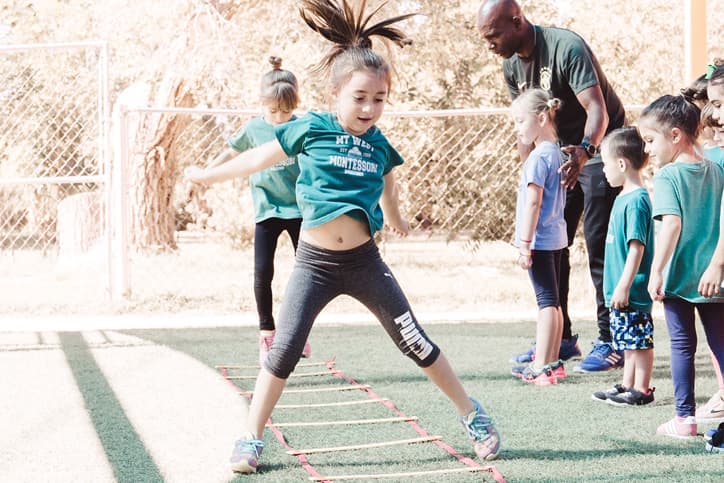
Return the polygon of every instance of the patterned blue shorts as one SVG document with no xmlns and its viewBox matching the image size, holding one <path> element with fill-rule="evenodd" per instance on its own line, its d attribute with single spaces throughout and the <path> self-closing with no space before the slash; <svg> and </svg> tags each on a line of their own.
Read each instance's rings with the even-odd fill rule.
<svg viewBox="0 0 724 483">
<path fill-rule="evenodd" d="M 652 349 L 654 346 L 652 317 L 650 312 L 631 310 L 621 310 L 610 308 L 610 329 L 612 337 L 612 343 L 615 350 L 631 350 Z"/>
</svg>

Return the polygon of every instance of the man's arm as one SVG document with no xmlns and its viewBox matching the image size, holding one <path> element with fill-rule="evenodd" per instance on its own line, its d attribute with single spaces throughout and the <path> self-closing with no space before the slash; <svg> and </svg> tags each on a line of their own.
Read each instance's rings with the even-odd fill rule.
<svg viewBox="0 0 724 483">
<path fill-rule="evenodd" d="M 584 128 L 584 137 L 591 145 L 599 145 L 603 138 L 607 129 L 609 120 L 604 98 L 602 91 L 599 85 L 594 85 L 579 92 L 576 96 L 579 102 L 586 111 L 587 118 Z M 578 179 L 580 171 L 585 163 L 589 158 L 588 154 L 581 146 L 575 145 L 564 146 L 563 151 L 569 153 L 570 157 L 568 161 L 562 165 L 561 170 L 563 174 L 563 183 L 566 188 L 574 186 Z"/>
</svg>

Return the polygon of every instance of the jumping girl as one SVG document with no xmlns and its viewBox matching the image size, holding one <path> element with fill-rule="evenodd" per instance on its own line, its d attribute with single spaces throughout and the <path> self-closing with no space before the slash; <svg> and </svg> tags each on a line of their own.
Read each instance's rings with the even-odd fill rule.
<svg viewBox="0 0 724 483">
<path fill-rule="evenodd" d="M 287 287 L 278 319 L 275 339 L 257 379 L 249 411 L 246 433 L 235 444 L 230 461 L 232 470 L 241 473 L 255 473 L 264 444 L 262 438 L 265 425 L 302 353 L 303 345 L 318 314 L 336 296 L 346 294 L 359 300 L 376 316 L 398 348 L 418 365 L 428 377 L 451 401 L 480 458 L 487 461 L 498 456 L 501 437 L 480 402 L 470 398 L 439 347 L 430 340 L 418 323 L 397 281 L 381 258 L 372 236 L 386 223 L 395 233 L 406 236 L 410 225 L 400 214 L 393 168 L 404 161 L 375 125 L 382 114 L 391 88 L 391 69 L 389 64 L 371 48 L 371 36 L 377 36 L 401 47 L 410 43 L 405 34 L 391 25 L 413 15 L 402 15 L 372 25 L 363 8 L 356 12 L 346 0 L 302 0 L 300 10 L 302 17 L 309 26 L 335 45 L 319 65 L 321 69 L 328 70 L 336 112 L 316 112 L 275 127 L 275 140 L 241 154 L 232 161 L 212 169 L 191 168 L 186 171 L 189 178 L 203 183 L 252 174 L 292 155 L 298 157 L 301 169 L 296 192 L 303 219 L 295 266 Z"/>
</svg>

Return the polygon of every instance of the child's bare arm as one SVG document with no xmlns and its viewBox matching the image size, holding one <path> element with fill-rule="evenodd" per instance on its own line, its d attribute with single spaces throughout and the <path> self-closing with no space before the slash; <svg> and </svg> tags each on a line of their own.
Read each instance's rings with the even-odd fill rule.
<svg viewBox="0 0 724 483">
<path fill-rule="evenodd" d="M 676 215 L 664 215 L 661 224 L 660 229 L 655 244 L 655 250 L 648 289 L 650 296 L 656 301 L 662 301 L 664 297 L 663 286 L 663 272 L 664 268 L 670 259 L 678 242 L 681 230 L 681 217 Z"/>
<path fill-rule="evenodd" d="M 185 169 L 185 177 L 190 181 L 201 184 L 205 186 L 237 177 L 247 176 L 253 173 L 270 167 L 274 164 L 287 158 L 286 154 L 277 140 L 275 140 L 238 154 L 231 160 L 217 166 L 211 167 L 204 169 L 197 166 L 192 166 Z"/>
<path fill-rule="evenodd" d="M 611 301 L 611 307 L 617 309 L 623 309 L 627 307 L 629 303 L 629 294 L 630 290 L 643 258 L 645 247 L 639 240 L 631 240 L 629 243 L 629 250 L 622 274 L 615 288 Z"/>
<path fill-rule="evenodd" d="M 380 204 L 382 208 L 387 225 L 396 233 L 401 236 L 407 236 L 409 232 L 409 223 L 401 214 L 399 208 L 399 190 L 392 171 L 384 176 L 384 188 L 380 200 Z"/>
<path fill-rule="evenodd" d="M 532 265 L 532 258 L 530 246 L 534 236 L 540 213 L 543 194 L 543 188 L 530 182 L 527 187 L 526 198 L 523 210 L 523 214 L 519 231 L 520 237 L 519 257 L 518 260 L 520 267 L 526 270 Z"/>
</svg>

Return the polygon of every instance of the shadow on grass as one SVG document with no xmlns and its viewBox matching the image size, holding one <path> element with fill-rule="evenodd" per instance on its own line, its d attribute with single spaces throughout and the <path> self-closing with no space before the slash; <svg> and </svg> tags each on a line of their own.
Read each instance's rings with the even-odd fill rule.
<svg viewBox="0 0 724 483">
<path fill-rule="evenodd" d="M 519 459 L 552 460 L 581 460 L 598 459 L 606 457 L 619 457 L 626 454 L 645 455 L 661 455 L 681 456 L 685 454 L 701 455 L 703 448 L 703 441 L 696 440 L 696 444 L 692 443 L 683 443 L 679 445 L 643 443 L 624 439 L 606 439 L 617 446 L 609 449 L 594 449 L 568 450 L 537 448 L 504 449 L 500 457 L 506 461 Z"/>
</svg>

